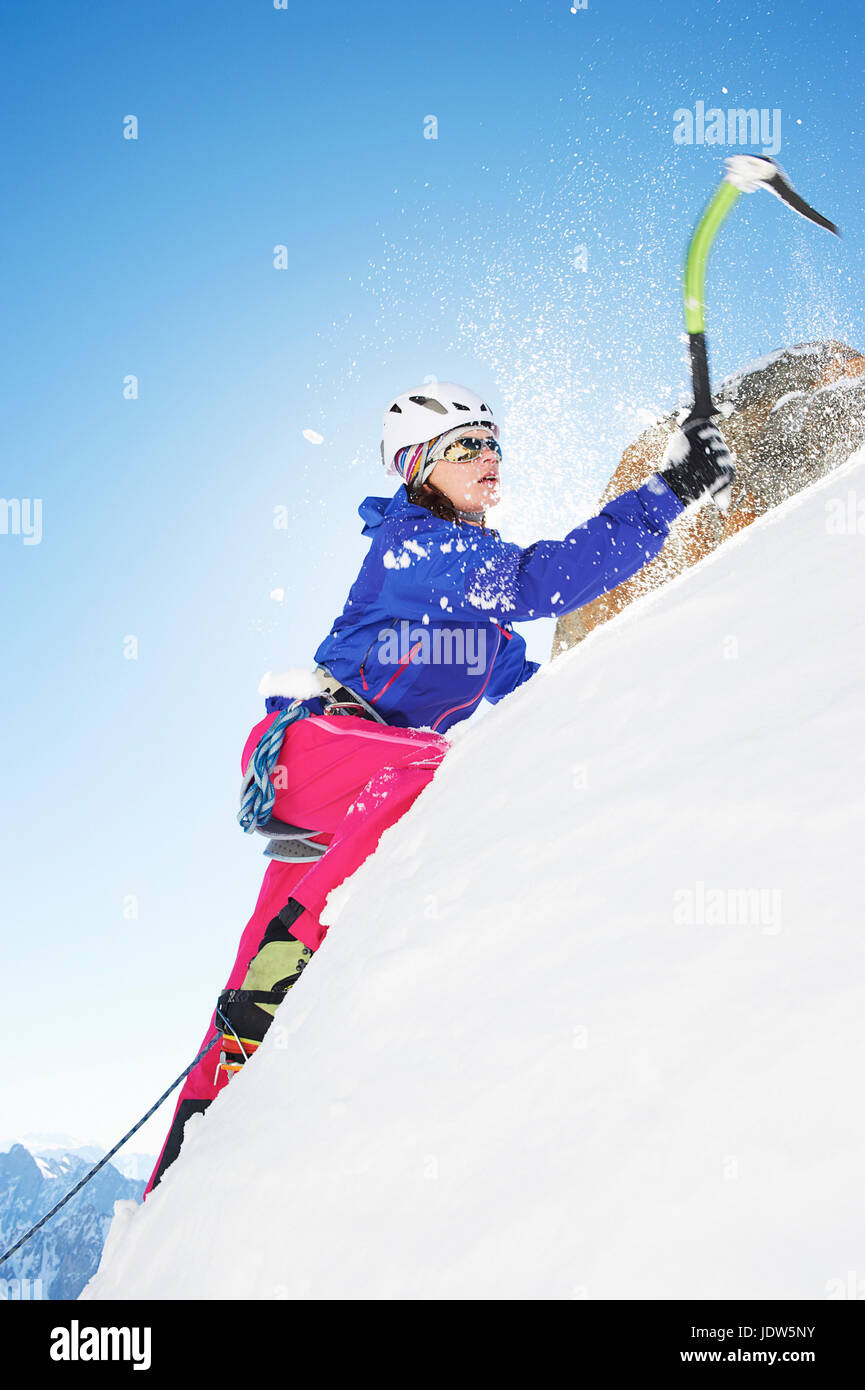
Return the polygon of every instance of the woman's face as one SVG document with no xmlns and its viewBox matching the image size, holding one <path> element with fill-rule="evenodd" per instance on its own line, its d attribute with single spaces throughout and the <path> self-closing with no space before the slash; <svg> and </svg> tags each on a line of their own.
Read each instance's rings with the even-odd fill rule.
<svg viewBox="0 0 865 1390">
<path fill-rule="evenodd" d="M 443 459 L 438 461 L 428 478 L 460 511 L 484 511 L 500 502 L 500 462 L 498 454 L 491 448 L 484 448 L 480 454 L 469 462 L 457 463 Z M 494 439 L 492 430 L 484 426 L 472 426 L 466 428 L 466 437 Z"/>
</svg>

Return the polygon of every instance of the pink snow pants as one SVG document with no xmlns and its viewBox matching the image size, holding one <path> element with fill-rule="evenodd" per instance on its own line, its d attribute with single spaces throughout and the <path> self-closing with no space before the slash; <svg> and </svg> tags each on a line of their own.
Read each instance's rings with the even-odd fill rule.
<svg viewBox="0 0 865 1390">
<path fill-rule="evenodd" d="M 430 781 L 450 745 L 444 736 L 428 731 L 391 727 L 352 715 L 310 716 L 289 725 L 272 779 L 276 791 L 273 816 L 315 832 L 317 841 L 328 845 L 327 853 L 310 865 L 269 861 L 255 908 L 243 932 L 226 988 L 239 988 L 269 923 L 292 897 L 307 909 L 292 928 L 292 934 L 315 952 L 328 931 L 318 920 L 329 892 L 349 877 L 374 850 L 384 830 L 396 822 Z M 173 1126 L 182 1107 L 202 1111 L 228 1081 L 226 1074 L 218 1070 L 218 1045 L 190 1072 L 178 1097 Z M 243 773 L 262 735 L 279 716 L 274 711 L 253 728 L 244 747 L 241 761 Z M 212 1020 L 199 1051 L 219 1032 Z M 148 1196 L 162 1162 L 164 1147 L 144 1194 Z"/>
</svg>

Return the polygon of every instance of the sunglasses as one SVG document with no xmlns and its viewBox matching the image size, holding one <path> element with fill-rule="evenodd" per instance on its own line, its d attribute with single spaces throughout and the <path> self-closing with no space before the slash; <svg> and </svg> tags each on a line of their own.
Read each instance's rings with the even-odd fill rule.
<svg viewBox="0 0 865 1390">
<path fill-rule="evenodd" d="M 456 440 L 450 442 L 441 454 L 441 458 L 449 462 L 460 463 L 470 462 L 477 459 L 485 449 L 491 449 L 501 461 L 502 451 L 496 439 L 481 436 L 465 435 Z"/>
</svg>

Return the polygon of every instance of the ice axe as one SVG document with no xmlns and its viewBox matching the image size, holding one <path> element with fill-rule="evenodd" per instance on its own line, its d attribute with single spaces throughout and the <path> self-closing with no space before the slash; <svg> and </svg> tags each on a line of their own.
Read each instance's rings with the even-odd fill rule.
<svg viewBox="0 0 865 1390">
<path fill-rule="evenodd" d="M 715 238 L 724 220 L 742 194 L 764 189 L 774 194 L 799 214 L 836 235 L 840 235 L 837 227 L 804 201 L 793 188 L 784 172 L 774 160 L 766 156 L 739 154 L 725 160 L 726 174 L 703 212 L 689 244 L 685 266 L 683 289 L 685 323 L 689 338 L 691 368 L 694 392 L 694 406 L 684 425 L 696 420 L 707 420 L 719 413 L 711 394 L 705 334 L 704 287 L 707 260 Z"/>
</svg>

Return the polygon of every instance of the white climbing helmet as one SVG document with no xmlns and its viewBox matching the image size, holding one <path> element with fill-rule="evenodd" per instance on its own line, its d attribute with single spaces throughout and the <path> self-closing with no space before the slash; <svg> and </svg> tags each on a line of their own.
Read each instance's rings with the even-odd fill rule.
<svg viewBox="0 0 865 1390">
<path fill-rule="evenodd" d="M 474 425 L 489 427 L 497 440 L 499 432 L 490 407 L 481 396 L 467 388 L 449 382 L 434 382 L 400 394 L 386 409 L 383 421 L 381 453 L 386 472 L 391 475 L 404 476 L 395 463 L 396 455 L 408 446 L 424 444 L 451 430 Z M 411 463 L 417 468 L 417 459 Z"/>
</svg>

